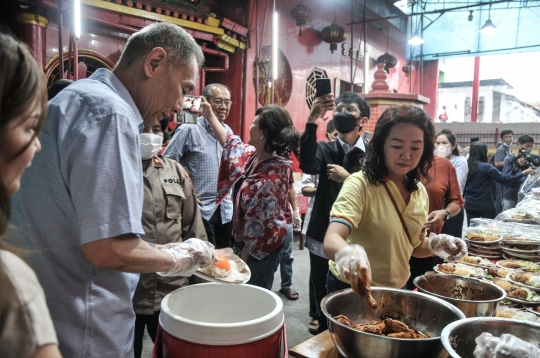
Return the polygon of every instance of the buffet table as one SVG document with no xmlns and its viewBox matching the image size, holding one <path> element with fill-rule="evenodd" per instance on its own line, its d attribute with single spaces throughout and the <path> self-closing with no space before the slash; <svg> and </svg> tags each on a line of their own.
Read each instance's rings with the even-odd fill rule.
<svg viewBox="0 0 540 358">
<path fill-rule="evenodd" d="M 289 356 L 297 358 L 339 358 L 341 357 L 335 347 L 330 334 L 328 330 L 323 332 L 301 343 L 294 347 L 289 350 Z"/>
</svg>

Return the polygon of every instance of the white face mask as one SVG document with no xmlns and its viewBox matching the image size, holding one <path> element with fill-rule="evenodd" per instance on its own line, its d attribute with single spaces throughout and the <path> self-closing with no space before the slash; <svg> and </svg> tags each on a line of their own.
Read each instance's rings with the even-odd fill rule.
<svg viewBox="0 0 540 358">
<path fill-rule="evenodd" d="M 161 136 L 150 133 L 142 133 L 140 136 L 140 144 L 141 158 L 144 160 L 152 158 L 154 156 L 161 150 L 163 141 L 163 137 Z"/>
<path fill-rule="evenodd" d="M 439 146 L 434 150 L 434 154 L 438 155 L 442 157 L 447 158 L 451 155 L 452 151 L 452 148 L 443 146 Z"/>
</svg>

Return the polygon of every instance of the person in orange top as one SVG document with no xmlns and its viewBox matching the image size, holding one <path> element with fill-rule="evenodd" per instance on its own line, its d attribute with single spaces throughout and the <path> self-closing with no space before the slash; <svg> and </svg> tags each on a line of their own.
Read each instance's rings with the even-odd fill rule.
<svg viewBox="0 0 540 358">
<path fill-rule="evenodd" d="M 428 194 L 429 200 L 429 213 L 427 225 L 427 230 L 428 234 L 432 232 L 436 234 L 440 234 L 446 220 L 458 214 L 464 205 L 464 202 L 459 185 L 455 168 L 449 160 L 438 155 L 434 155 L 431 169 L 429 170 L 428 175 L 432 180 L 421 179 L 424 185 Z M 437 257 L 431 256 L 432 257 L 420 258 L 412 257 L 409 261 L 411 275 L 408 280 L 407 285 L 407 289 L 414 289 L 413 280 L 427 271 L 432 270 L 436 263 Z"/>
</svg>

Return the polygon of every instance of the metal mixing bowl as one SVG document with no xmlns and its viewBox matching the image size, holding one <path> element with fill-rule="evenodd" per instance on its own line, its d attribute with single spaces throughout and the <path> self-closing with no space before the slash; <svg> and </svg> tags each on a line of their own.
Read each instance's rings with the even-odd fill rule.
<svg viewBox="0 0 540 358">
<path fill-rule="evenodd" d="M 360 297 L 352 292 L 352 288 L 338 291 L 326 296 L 321 303 L 321 307 L 328 320 L 328 325 L 334 344 L 342 356 L 350 358 L 413 358 L 421 357 L 440 358 L 447 357 L 440 338 L 443 328 L 450 323 L 465 317 L 461 311 L 452 305 L 438 298 L 422 293 L 405 290 L 385 288 L 372 287 L 372 293 L 379 305 L 376 311 L 370 308 L 365 297 Z M 347 316 L 354 324 L 375 322 L 384 317 L 388 317 L 402 321 L 411 327 L 431 337 L 426 339 L 401 339 L 385 337 L 358 331 L 338 322 L 333 317 L 341 314 Z"/>
<path fill-rule="evenodd" d="M 457 307 L 464 313 L 466 317 L 485 317 L 494 316 L 499 302 L 506 297 L 506 292 L 498 286 L 490 282 L 483 280 L 455 275 L 445 275 L 433 274 L 420 276 L 414 279 L 413 283 L 420 291 L 435 296 L 451 303 Z"/>
<path fill-rule="evenodd" d="M 505 333 L 512 334 L 523 340 L 536 345 L 540 348 L 540 324 L 524 321 L 504 318 L 492 317 L 475 317 L 458 321 L 450 324 L 443 329 L 441 336 L 442 343 L 451 358 L 474 358 L 473 353 L 476 346 L 475 338 L 484 332 L 488 332 L 495 336 L 499 336 Z"/>
</svg>

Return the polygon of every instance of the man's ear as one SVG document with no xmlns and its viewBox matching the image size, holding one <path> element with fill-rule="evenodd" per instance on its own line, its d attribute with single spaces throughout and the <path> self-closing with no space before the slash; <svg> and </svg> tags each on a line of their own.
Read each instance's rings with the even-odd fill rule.
<svg viewBox="0 0 540 358">
<path fill-rule="evenodd" d="M 149 78 L 154 76 L 158 70 L 162 66 L 164 67 L 168 65 L 167 57 L 167 53 L 163 48 L 159 47 L 154 47 L 148 54 L 145 58 L 143 65 L 144 67 L 145 76 Z"/>
<path fill-rule="evenodd" d="M 368 122 L 368 118 L 366 117 L 361 117 L 363 118 L 359 118 L 359 124 L 361 127 L 366 126 L 364 125 Z"/>
</svg>

